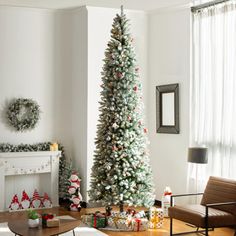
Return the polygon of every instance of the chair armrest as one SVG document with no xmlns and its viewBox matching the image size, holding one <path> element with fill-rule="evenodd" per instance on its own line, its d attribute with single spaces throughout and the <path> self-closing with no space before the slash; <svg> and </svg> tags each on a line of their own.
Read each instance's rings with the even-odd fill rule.
<svg viewBox="0 0 236 236">
<path fill-rule="evenodd" d="M 207 209 L 209 207 L 218 206 L 231 205 L 236 205 L 236 202 L 223 202 L 219 203 L 216 203 L 206 204 Z"/>
<path fill-rule="evenodd" d="M 208 209 L 209 207 L 218 206 L 232 205 L 236 205 L 236 202 L 220 202 L 222 203 L 218 203 L 206 204 L 205 207 L 206 207 L 205 210 L 205 226 L 208 227 Z"/>
<path fill-rule="evenodd" d="M 203 193 L 190 193 L 188 194 L 183 194 L 171 195 L 171 200 L 170 205 L 173 206 L 173 198 L 177 197 L 190 196 L 203 195 Z"/>
</svg>

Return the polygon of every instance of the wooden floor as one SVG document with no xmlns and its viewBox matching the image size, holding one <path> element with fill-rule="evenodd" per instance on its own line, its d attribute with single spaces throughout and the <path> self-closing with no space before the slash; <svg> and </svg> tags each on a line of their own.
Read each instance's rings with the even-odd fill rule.
<svg viewBox="0 0 236 236">
<path fill-rule="evenodd" d="M 160 229 L 153 230 L 149 229 L 148 231 L 140 232 L 118 232 L 104 231 L 107 235 L 112 236 L 168 236 L 169 234 L 169 219 L 165 217 L 163 227 Z M 81 213 L 67 211 L 63 208 L 52 208 L 54 209 L 44 210 L 44 212 L 50 213 L 48 212 L 54 213 L 58 215 L 70 215 L 75 218 L 80 219 L 81 215 L 85 214 L 86 213 L 91 213 L 96 211 L 100 211 L 103 212 L 105 208 L 92 208 L 82 209 Z M 0 223 L 3 222 L 10 221 L 21 218 L 26 218 L 26 212 L 22 211 L 23 212 L 11 213 L 7 212 L 3 213 L 0 213 Z M 213 230 L 215 231 L 209 233 L 210 236 L 234 236 L 234 230 L 229 228 L 221 228 L 217 229 Z M 194 229 L 179 221 L 174 221 L 174 228 L 175 232 L 180 232 L 194 230 Z M 190 235 L 202 235 L 200 234 L 187 234 Z M 43 211 L 39 211 L 40 214 Z"/>
</svg>

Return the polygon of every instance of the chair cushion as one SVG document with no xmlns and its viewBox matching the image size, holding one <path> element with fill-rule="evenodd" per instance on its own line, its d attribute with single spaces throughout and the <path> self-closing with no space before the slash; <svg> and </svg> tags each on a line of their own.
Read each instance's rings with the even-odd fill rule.
<svg viewBox="0 0 236 236">
<path fill-rule="evenodd" d="M 234 180 L 227 179 L 218 177 L 214 177 L 212 175 L 209 179 L 202 198 L 201 205 L 205 205 L 211 203 L 232 202 L 236 202 L 236 181 Z M 215 208 L 221 210 L 226 211 L 236 216 L 236 205 L 229 205 L 225 206 L 216 206 L 212 208 Z"/>
<path fill-rule="evenodd" d="M 183 206 L 177 206 L 171 207 L 168 209 L 169 217 L 177 219 L 194 225 L 198 227 L 200 227 L 204 228 L 205 224 L 205 206 L 199 205 L 185 205 Z M 236 225 L 236 217 L 230 213 L 213 208 L 209 208 L 208 221 L 208 227 L 216 227 L 231 226 Z"/>
</svg>

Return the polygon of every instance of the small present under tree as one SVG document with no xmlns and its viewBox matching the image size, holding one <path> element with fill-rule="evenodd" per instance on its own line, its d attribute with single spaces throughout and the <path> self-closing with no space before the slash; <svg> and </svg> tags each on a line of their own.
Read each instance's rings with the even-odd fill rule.
<svg viewBox="0 0 236 236">
<path fill-rule="evenodd" d="M 135 53 L 132 44 L 133 40 L 129 32 L 129 27 L 128 20 L 121 9 L 121 15 L 116 15 L 113 22 L 111 33 L 111 38 L 107 46 L 102 74 L 102 87 L 100 107 L 100 114 L 96 140 L 96 147 L 94 163 L 92 168 L 91 183 L 91 189 L 89 192 L 90 200 L 103 203 L 105 205 L 119 205 L 122 212 L 124 205 L 144 206 L 148 207 L 153 205 L 154 201 L 154 190 L 152 172 L 150 167 L 147 146 L 147 129 L 144 124 L 144 118 L 141 85 L 139 75 L 139 69 L 136 64 Z"/>
</svg>

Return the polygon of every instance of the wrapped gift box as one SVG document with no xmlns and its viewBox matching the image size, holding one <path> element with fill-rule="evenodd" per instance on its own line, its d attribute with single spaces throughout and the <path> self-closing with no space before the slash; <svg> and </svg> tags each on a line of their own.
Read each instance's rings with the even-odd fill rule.
<svg viewBox="0 0 236 236">
<path fill-rule="evenodd" d="M 130 211 L 124 212 L 111 212 L 111 216 L 106 216 L 106 214 L 103 214 L 99 213 L 82 215 L 81 217 L 82 221 L 83 222 L 93 227 L 98 228 L 103 228 L 104 230 L 125 231 L 144 231 L 148 229 L 149 223 L 149 222 L 144 211 L 141 211 L 137 213 L 133 210 L 131 209 Z"/>
<path fill-rule="evenodd" d="M 108 217 L 108 228 L 114 229 L 122 231 L 144 231 L 148 229 L 148 223 L 149 223 L 147 218 L 141 218 L 141 215 L 143 214 L 133 214 L 135 213 L 129 214 L 126 212 L 121 213 L 117 212 L 112 212 L 111 216 Z"/>
<path fill-rule="evenodd" d="M 90 214 L 84 214 L 86 215 L 82 215 L 81 218 L 82 222 L 88 225 L 91 225 L 92 221 L 92 216 L 94 215 Z"/>
<path fill-rule="evenodd" d="M 102 228 L 106 227 L 106 218 L 104 214 L 98 213 L 94 213 L 96 214 L 89 214 L 83 215 L 81 216 L 82 222 L 95 228 Z"/>
<path fill-rule="evenodd" d="M 125 212 L 123 213 L 116 212 L 112 212 L 111 214 L 112 215 L 108 217 L 108 222 L 107 220 L 108 226 L 109 228 L 118 229 L 122 231 L 133 231 L 132 224 L 132 219 L 131 219 L 127 216 Z"/>
<path fill-rule="evenodd" d="M 99 214 L 94 214 L 92 217 L 92 219 L 91 226 L 95 228 L 102 228 L 106 227 L 106 219 L 105 215 Z"/>
<path fill-rule="evenodd" d="M 51 214 L 43 214 L 42 217 L 42 226 L 45 227 L 59 227 L 60 223 L 60 220 L 57 218 L 55 218 L 55 215 Z"/>
<path fill-rule="evenodd" d="M 154 229 L 161 228 L 163 224 L 164 218 L 164 214 L 162 209 L 161 208 L 157 208 L 153 207 L 149 209 L 151 210 L 150 211 L 149 216 L 150 216 L 149 223 L 149 228 Z"/>
<path fill-rule="evenodd" d="M 60 223 L 60 220 L 55 218 L 53 219 L 48 219 L 46 223 L 47 227 L 59 227 Z"/>
<path fill-rule="evenodd" d="M 144 218 L 135 218 L 133 219 L 132 220 L 132 227 L 133 231 L 146 231 L 148 229 L 149 223 L 148 219 Z"/>
</svg>

